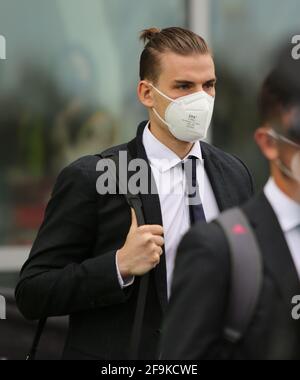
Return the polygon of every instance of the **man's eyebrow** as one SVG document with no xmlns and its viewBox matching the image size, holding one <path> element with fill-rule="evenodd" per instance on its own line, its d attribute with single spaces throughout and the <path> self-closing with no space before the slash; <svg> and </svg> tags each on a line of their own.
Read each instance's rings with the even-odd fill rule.
<svg viewBox="0 0 300 380">
<path fill-rule="evenodd" d="M 182 80 L 178 79 L 173 81 L 175 82 L 173 83 L 178 84 L 184 84 L 195 85 L 196 82 L 187 80 Z M 214 85 L 217 81 L 217 77 L 210 79 L 203 84 L 205 84 L 214 83 Z"/>
<path fill-rule="evenodd" d="M 215 84 L 217 82 L 217 78 L 215 78 L 217 77 L 213 78 L 205 82 L 205 84 L 210 84 L 211 83 Z"/>
<path fill-rule="evenodd" d="M 194 85 L 195 83 L 196 82 L 185 80 L 174 80 L 174 83 L 179 84 L 187 84 Z"/>
</svg>

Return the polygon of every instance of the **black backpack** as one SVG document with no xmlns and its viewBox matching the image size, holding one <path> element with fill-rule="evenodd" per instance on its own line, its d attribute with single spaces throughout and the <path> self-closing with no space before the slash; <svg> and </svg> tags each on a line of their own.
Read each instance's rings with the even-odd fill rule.
<svg viewBox="0 0 300 380">
<path fill-rule="evenodd" d="M 231 265 L 229 300 L 227 308 L 227 313 L 224 331 L 224 339 L 232 345 L 238 344 L 244 336 L 250 324 L 258 303 L 261 291 L 263 278 L 263 267 L 261 251 L 255 235 L 244 212 L 239 208 L 233 208 L 221 214 L 215 222 L 221 226 L 226 236 L 229 246 Z"/>
</svg>

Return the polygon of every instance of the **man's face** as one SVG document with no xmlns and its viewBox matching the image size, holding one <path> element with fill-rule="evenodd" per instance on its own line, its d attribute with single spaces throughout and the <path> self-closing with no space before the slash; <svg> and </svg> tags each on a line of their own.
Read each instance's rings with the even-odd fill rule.
<svg viewBox="0 0 300 380">
<path fill-rule="evenodd" d="M 262 152 L 269 161 L 271 165 L 271 172 L 277 184 L 283 189 L 296 201 L 300 204 L 300 140 L 299 131 L 296 129 L 300 127 L 298 123 L 300 120 L 297 115 L 298 107 L 293 107 L 288 110 L 282 110 L 280 117 L 278 117 L 277 121 L 270 121 L 256 131 L 255 136 L 256 141 L 260 147 Z"/>
<path fill-rule="evenodd" d="M 153 83 L 161 92 L 173 99 L 179 98 L 196 92 L 203 91 L 212 96 L 215 97 L 216 91 L 215 87 L 216 83 L 216 78 L 214 62 L 210 54 L 195 54 L 186 56 L 182 56 L 171 52 L 162 54 L 160 58 L 160 74 L 157 83 Z M 165 111 L 170 102 L 166 99 L 159 95 L 156 91 L 152 89 L 152 94 L 153 106 L 163 118 L 164 117 Z"/>
<path fill-rule="evenodd" d="M 276 132 L 291 141 L 291 143 L 283 139 L 278 141 L 277 148 L 278 146 L 278 154 L 279 158 L 283 161 L 284 165 L 290 168 L 292 165 L 292 161 L 295 155 L 295 154 L 299 153 L 300 149 L 300 135 L 292 132 L 296 129 L 295 125 L 300 122 L 300 113 L 298 107 L 292 107 L 287 111 L 282 113 L 281 126 L 275 129 Z"/>
<path fill-rule="evenodd" d="M 194 54 L 186 56 L 179 55 L 171 52 L 160 54 L 160 70 L 158 79 L 155 83 L 149 79 L 140 81 L 138 88 L 138 96 L 142 104 L 151 111 L 154 107 L 159 114 L 163 119 L 165 116 L 165 111 L 168 106 L 170 101 L 161 96 L 152 88 L 150 84 L 154 85 L 158 89 L 170 98 L 175 99 L 197 92 L 204 91 L 215 98 L 216 91 L 215 87 L 216 83 L 215 66 L 212 58 L 210 54 Z M 164 125 L 157 117 L 154 117 L 155 122 L 162 131 L 167 131 L 172 139 L 173 138 Z"/>
</svg>

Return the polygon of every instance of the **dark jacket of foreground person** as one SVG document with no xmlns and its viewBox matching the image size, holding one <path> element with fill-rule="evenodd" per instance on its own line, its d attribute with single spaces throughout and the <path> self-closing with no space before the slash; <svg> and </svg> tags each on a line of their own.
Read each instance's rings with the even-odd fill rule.
<svg viewBox="0 0 300 380">
<path fill-rule="evenodd" d="M 300 360 L 300 321 L 292 319 L 292 300 L 296 295 L 300 295 L 300 281 L 290 252 L 283 233 L 273 210 L 265 195 L 261 194 L 246 204 L 243 209 L 249 219 L 257 238 L 262 251 L 264 268 L 263 281 L 259 302 L 248 330 L 240 343 L 234 347 L 222 339 L 228 300 L 230 272 L 229 249 L 223 230 L 215 222 L 208 225 L 198 225 L 192 228 L 184 238 L 179 248 L 174 275 L 172 294 L 163 332 L 162 345 L 162 359 L 200 359 L 207 360 L 223 359 L 246 360 Z"/>
</svg>

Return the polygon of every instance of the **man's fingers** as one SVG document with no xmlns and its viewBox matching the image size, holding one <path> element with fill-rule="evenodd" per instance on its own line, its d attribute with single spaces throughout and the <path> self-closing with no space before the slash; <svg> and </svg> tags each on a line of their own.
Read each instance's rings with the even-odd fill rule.
<svg viewBox="0 0 300 380">
<path fill-rule="evenodd" d="M 157 246 L 162 247 L 164 244 L 164 238 L 162 236 L 156 235 L 152 235 L 152 240 Z"/>
<path fill-rule="evenodd" d="M 140 227 L 139 227 L 141 231 L 146 233 L 150 233 L 154 235 L 163 235 L 163 227 L 159 225 L 145 225 Z"/>
<path fill-rule="evenodd" d="M 157 251 L 158 251 L 159 256 L 161 256 L 163 254 L 163 250 L 160 246 Z"/>
<path fill-rule="evenodd" d="M 154 259 L 153 267 L 156 267 L 160 262 L 160 256 L 161 256 L 158 252 L 156 256 Z"/>
</svg>

